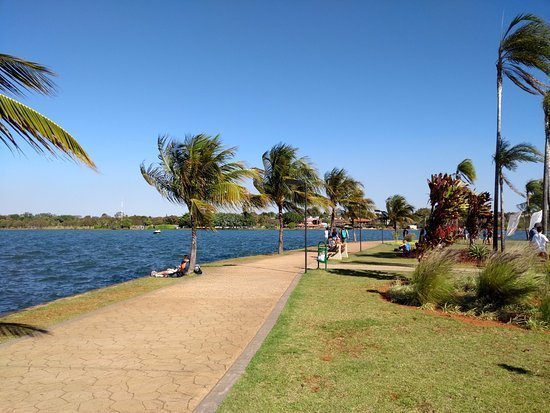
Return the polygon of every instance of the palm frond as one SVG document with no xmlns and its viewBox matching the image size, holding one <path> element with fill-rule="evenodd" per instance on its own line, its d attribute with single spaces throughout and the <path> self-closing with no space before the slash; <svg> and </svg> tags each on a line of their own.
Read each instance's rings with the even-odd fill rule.
<svg viewBox="0 0 550 413">
<path fill-rule="evenodd" d="M 20 150 L 18 142 L 9 131 L 8 128 L 12 129 L 38 153 L 49 152 L 54 158 L 57 154 L 56 149 L 71 159 L 79 161 L 95 170 L 97 169 L 94 163 L 85 151 L 78 143 L 74 137 L 56 123 L 27 106 L 4 95 L 0 94 L 0 122 L 8 126 L 0 128 L 0 140 L 9 147 Z"/>
<path fill-rule="evenodd" d="M 0 90 L 17 95 L 23 95 L 25 90 L 32 90 L 47 95 L 54 94 L 55 86 L 50 77 L 56 76 L 50 69 L 37 63 L 29 61 L 9 55 L 4 54 L 0 54 Z"/>
<path fill-rule="evenodd" d="M 472 160 L 467 158 L 462 161 L 457 165 L 456 174 L 459 178 L 465 180 L 468 184 L 473 184 L 477 177 L 476 174 L 475 168 L 473 164 Z"/>
<path fill-rule="evenodd" d="M 505 174 L 502 174 L 502 179 L 511 190 L 520 196 L 525 198 L 525 194 L 521 192 L 521 191 L 517 189 Z"/>
</svg>

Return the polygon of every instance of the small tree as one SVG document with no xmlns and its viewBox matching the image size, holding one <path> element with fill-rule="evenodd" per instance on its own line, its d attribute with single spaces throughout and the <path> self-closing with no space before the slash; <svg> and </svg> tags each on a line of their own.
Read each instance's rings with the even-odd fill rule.
<svg viewBox="0 0 550 413">
<path fill-rule="evenodd" d="M 394 195 L 386 199 L 386 206 L 387 218 L 390 222 L 394 230 L 394 238 L 397 239 L 397 226 L 412 221 L 414 212 L 414 207 L 407 202 L 405 198 L 401 195 Z"/>
<path fill-rule="evenodd" d="M 426 242 L 432 247 L 439 244 L 452 244 L 455 240 L 458 228 L 456 222 L 467 208 L 467 197 L 469 190 L 462 180 L 455 178 L 449 174 L 441 174 L 432 175 L 428 183 L 430 190 L 430 197 L 431 211 L 430 216 L 426 230 L 427 230 Z"/>
</svg>

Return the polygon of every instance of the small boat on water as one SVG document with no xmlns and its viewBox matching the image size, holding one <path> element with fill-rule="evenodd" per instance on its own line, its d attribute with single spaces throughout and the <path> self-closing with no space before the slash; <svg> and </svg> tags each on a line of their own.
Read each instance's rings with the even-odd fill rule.
<svg viewBox="0 0 550 413">
<path fill-rule="evenodd" d="M 153 234 L 160 234 L 161 232 L 161 230 L 159 229 L 157 229 L 153 231 Z"/>
</svg>

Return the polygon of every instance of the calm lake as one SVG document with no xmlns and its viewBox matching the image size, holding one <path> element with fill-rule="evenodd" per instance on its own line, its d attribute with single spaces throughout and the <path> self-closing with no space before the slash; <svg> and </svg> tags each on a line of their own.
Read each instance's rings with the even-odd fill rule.
<svg viewBox="0 0 550 413">
<path fill-rule="evenodd" d="M 21 309 L 53 300 L 148 275 L 151 271 L 177 266 L 184 254 L 189 253 L 190 243 L 190 230 L 165 231 L 155 235 L 151 231 L 71 230 L 0 230 L 0 266 L 3 270 L 0 274 L 0 314 Z M 230 258 L 277 252 L 278 230 L 221 230 L 216 232 L 198 231 L 198 250 L 199 264 Z M 304 233 L 300 229 L 283 233 L 285 250 L 303 247 Z M 323 239 L 323 230 L 308 230 L 308 243 L 311 247 Z M 362 230 L 362 240 L 381 240 L 382 232 L 378 230 Z M 392 231 L 384 231 L 384 239 L 391 239 Z M 523 240 L 524 234 L 520 231 L 515 236 Z"/>
</svg>

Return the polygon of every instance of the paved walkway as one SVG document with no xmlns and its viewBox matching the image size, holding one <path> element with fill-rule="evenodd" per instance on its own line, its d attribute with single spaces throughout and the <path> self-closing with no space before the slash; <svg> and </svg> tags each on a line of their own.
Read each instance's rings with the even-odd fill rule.
<svg viewBox="0 0 550 413">
<path fill-rule="evenodd" d="M 0 346 L 0 412 L 58 412 L 184 412 L 193 411 L 233 364 L 252 340 L 282 296 L 303 268 L 303 253 L 296 252 L 288 255 L 270 257 L 222 267 L 206 268 L 203 276 L 183 280 L 175 285 L 98 310 L 53 328 L 50 335 L 25 339 Z M 315 254 L 311 248 L 309 266 L 315 266 Z M 358 249 L 358 244 L 350 244 L 350 252 Z"/>
</svg>

